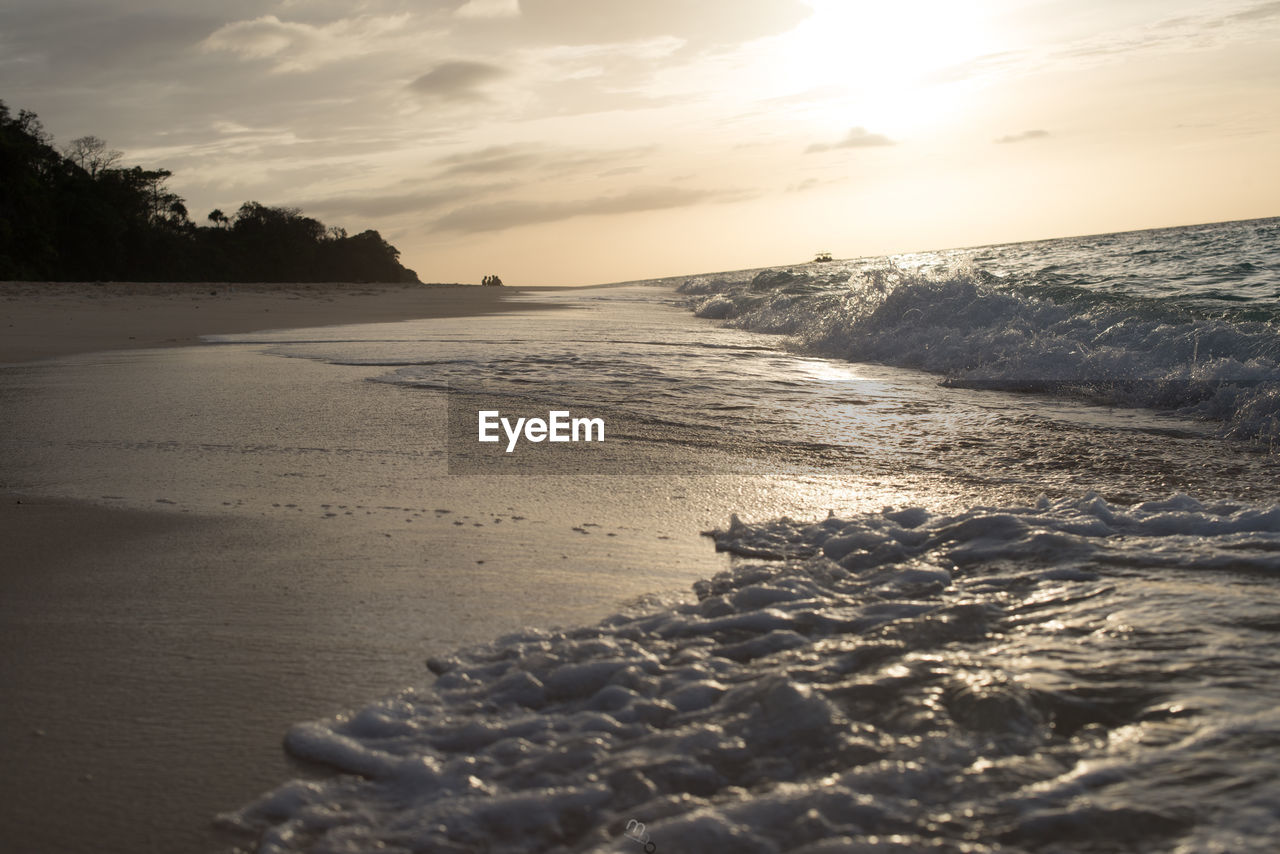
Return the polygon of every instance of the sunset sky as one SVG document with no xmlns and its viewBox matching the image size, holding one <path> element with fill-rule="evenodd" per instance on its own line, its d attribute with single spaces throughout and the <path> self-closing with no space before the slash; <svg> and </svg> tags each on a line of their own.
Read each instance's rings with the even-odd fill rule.
<svg viewBox="0 0 1280 854">
<path fill-rule="evenodd" d="M 93 133 L 126 153 L 126 162 L 167 168 L 197 222 L 216 206 L 231 214 L 245 199 L 293 207 L 350 231 L 378 228 L 425 281 L 473 281 L 497 272 L 510 284 L 581 284 L 799 262 L 822 250 L 846 257 L 1280 214 L 1280 2 L 1183 2 L 1179 0 L 899 0 L 417 0 L 243 2 L 239 0 L 7 0 L 0 12 L 0 97 L 13 109 L 33 109 L 60 144 Z"/>
</svg>

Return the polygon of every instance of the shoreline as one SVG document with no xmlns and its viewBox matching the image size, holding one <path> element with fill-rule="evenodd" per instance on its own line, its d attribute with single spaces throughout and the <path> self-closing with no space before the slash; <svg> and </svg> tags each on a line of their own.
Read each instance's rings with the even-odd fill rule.
<svg viewBox="0 0 1280 854">
<path fill-rule="evenodd" d="M 688 344 L 705 342 L 702 323 L 664 308 L 629 314 L 627 300 L 603 298 L 594 311 L 490 316 L 300 336 L 266 352 L 259 340 L 1 366 L 7 486 L 78 497 L 85 504 L 11 495 L 0 526 L 17 559 L 0 576 L 0 624 L 9 646 L 0 681 L 16 700 L 0 712 L 2 754 L 12 774 L 0 836 L 39 851 L 214 850 L 299 819 L 304 833 L 325 831 L 292 805 L 253 813 L 278 785 L 310 787 L 348 805 L 334 772 L 364 774 L 360 756 L 413 755 L 412 738 L 344 725 L 402 686 L 423 686 L 458 661 L 516 660 L 523 644 L 537 655 L 526 669 L 545 685 L 561 662 L 612 669 L 617 651 L 603 644 L 584 656 L 583 638 L 614 634 L 640 673 L 671 638 L 707 637 L 747 670 L 764 661 L 756 716 L 736 688 L 702 717 L 713 740 L 730 720 L 746 743 L 770 743 L 760 775 L 806 754 L 825 764 L 846 725 L 842 705 L 823 712 L 821 675 L 866 653 L 869 670 L 850 687 L 879 686 L 885 649 L 910 668 L 957 650 L 920 690 L 907 681 L 877 710 L 854 706 L 848 717 L 888 731 L 884 807 L 914 820 L 919 800 L 900 801 L 902 763 L 932 762 L 938 754 L 918 751 L 917 719 L 956 727 L 954 779 L 965 785 L 967 730 L 1030 741 L 1007 756 L 1053 770 L 1039 751 L 1055 729 L 999 687 L 1042 672 L 1038 660 L 1078 661 L 1075 624 L 1115 641 L 1117 672 L 1099 677 L 1101 696 L 1129 702 L 1127 654 L 1142 655 L 1146 628 L 1162 631 L 1167 618 L 1140 605 L 1172 588 L 1159 566 L 1144 582 L 1128 560 L 1186 546 L 1138 523 L 1115 528 L 1122 544 L 1097 562 L 1152 589 L 1092 604 L 1109 572 L 1077 571 L 1075 555 L 1093 551 L 1095 536 L 1045 552 L 1046 529 L 1074 536 L 1082 507 L 1106 524 L 1163 495 L 1171 480 L 1200 498 L 1242 494 L 1247 479 L 1271 494 L 1275 478 L 1242 477 L 1242 458 L 1201 473 L 1221 450 L 1193 435 L 1023 396 L 939 387 L 924 373 L 787 357 L 733 331 L 705 334 L 708 351 L 686 372 Z M 843 460 L 820 448 L 823 465 L 794 480 L 782 475 L 778 450 L 761 457 L 760 478 L 735 474 L 578 478 L 567 472 L 522 479 L 456 476 L 447 470 L 443 394 L 450 358 L 497 373 L 527 360 L 508 380 L 538 391 L 544 364 L 581 360 L 584 370 L 553 376 L 609 377 L 612 356 L 702 388 L 744 378 L 725 396 L 675 398 L 687 407 L 737 402 L 778 377 L 833 376 L 804 396 L 756 394 L 797 412 L 836 396 L 834 413 L 867 455 Z M 869 579 L 816 609 L 780 597 L 773 573 L 725 587 L 732 554 L 760 558 L 759 541 L 785 543 L 776 556 L 794 556 L 791 519 L 825 518 L 869 547 L 841 565 Z M 670 777 L 650 733 L 620 745 L 628 771 L 647 761 L 639 797 L 594 813 L 598 843 L 618 845 L 624 821 L 651 822 L 659 842 L 686 818 L 645 807 L 647 795 L 688 797 L 683 776 Z M 1003 613 L 1022 619 L 1024 603 L 1056 602 L 1067 585 L 1080 585 L 1023 645 L 1034 664 L 1005 680 Z M 589 734 L 574 722 L 595 713 L 594 686 L 551 709 L 571 751 Z M 1216 602 L 1215 579 L 1239 554 L 1230 528 L 1221 553 L 1211 549 L 1191 621 Z M 991 679 L 994 713 L 951 718 L 951 698 L 967 698 L 972 674 Z M 477 766 L 479 784 L 537 807 L 545 802 L 497 766 Z M 681 623 L 668 606 L 691 604 L 712 591 L 761 630 L 749 641 L 718 601 Z M 449 729 L 471 712 L 425 704 L 413 713 L 414 734 Z M 665 622 L 600 621 L 642 603 L 668 609 Z M 1103 630 L 1130 613 L 1149 614 L 1136 645 Z M 335 733 L 289 755 L 278 737 L 303 720 L 306 733 Z M 737 531 L 747 550 L 715 551 L 700 533 Z M 828 766 L 812 766 L 789 782 L 825 793 Z M 948 798 L 981 806 L 1011 794 L 997 785 Z M 1256 630 L 1247 592 L 1225 610 L 1241 616 L 1241 638 Z M 766 812 L 748 827 L 763 838 L 792 838 Z M 431 810 L 437 783 L 413 778 L 405 790 Z M 1185 531 L 1196 534 L 1224 511 L 1197 505 Z M 699 756 L 696 742 L 661 737 L 660 752 Z M 979 521 L 957 538 L 947 502 Z M 369 382 L 370 374 L 408 365 L 400 383 Z M 355 796 L 355 829 L 365 804 L 386 805 L 366 789 Z M 635 682 L 633 711 L 647 708 L 651 687 Z M 1008 520 L 1035 507 L 1031 523 L 1011 536 Z M 636 455 L 680 446 L 668 432 Z M 1181 496 L 1142 512 L 1187 512 Z M 858 740 L 848 770 L 861 776 L 865 744 Z M 693 670 L 673 705 L 706 680 Z M 1144 726 L 1150 719 L 1141 708 L 1115 725 Z M 918 841 L 936 832 L 931 814 L 920 819 Z M 1004 825 L 977 821 L 974 830 L 998 837 Z M 930 546 L 912 532 L 937 519 Z M 483 733 L 499 729 L 482 711 L 473 716 Z M 976 615 L 971 590 L 991 598 Z M 990 581 L 968 569 L 993 562 Z M 778 719 L 801 721 L 773 738 Z M 606 757 L 600 780 L 622 765 Z M 835 825 L 862 821 L 834 810 Z M 1172 699 L 1192 704 L 1195 685 Z M 521 631 L 573 627 L 561 635 Z M 694 440 L 695 454 L 720 445 Z M 1068 690 L 1059 707 L 1080 707 Z"/>
<path fill-rule="evenodd" d="M 8 805 L 0 814 L 0 837 L 31 851 L 221 851 L 245 840 L 215 825 L 214 817 L 309 769 L 280 750 L 280 736 L 298 719 L 329 714 L 428 675 L 414 649 L 396 649 L 383 660 L 315 667 L 311 656 L 340 659 L 348 653 L 339 637 L 327 642 L 308 625 L 317 613 L 355 605 L 348 596 L 327 597 L 313 567 L 332 590 L 362 566 L 400 567 L 424 551 L 423 531 L 413 538 L 369 531 L 335 536 L 324 518 L 288 518 L 281 512 L 185 508 L 182 494 L 153 509 L 80 495 L 72 482 L 29 487 L 17 471 L 39 456 L 26 434 L 11 437 L 0 473 L 0 533 L 7 559 L 0 580 L 6 655 L 0 659 L 0 682 L 10 700 L 0 712 L 0 757 L 12 773 L 0 790 Z M 553 303 L 511 302 L 523 289 L 464 286 L 291 284 L 4 283 L 0 283 L 0 372 L 38 379 L 36 389 L 75 379 L 100 360 L 74 357 L 132 350 L 149 363 L 187 347 L 220 363 L 231 350 L 207 345 L 200 336 L 432 318 L 460 318 L 556 307 Z M 428 647 L 442 651 L 488 638 L 487 624 L 508 625 L 511 616 L 477 608 L 476 632 L 453 625 L 460 638 Z M 58 407 L 61 421 L 102 413 L 100 406 L 73 399 Z M 287 360 L 276 366 L 319 379 L 328 368 Z M 21 392 L 7 404 L 18 414 L 41 400 Z M 359 384 L 357 391 L 387 394 L 387 389 Z M 53 817 L 70 811 L 78 820 L 62 823 Z M 336 371 L 327 382 L 345 382 Z"/>
<path fill-rule="evenodd" d="M 382 296 L 287 288 L 231 296 L 222 316 L 208 309 L 221 294 L 188 309 L 189 294 L 166 292 L 92 298 L 80 284 L 18 307 L 50 336 L 43 352 L 69 357 L 0 365 L 6 442 L 0 444 L 0 534 L 10 559 L 0 573 L 0 634 L 6 639 L 0 682 L 11 701 L 0 712 L 0 758 L 14 772 L 1 787 L 0 836 L 26 851 L 105 852 L 225 850 L 248 841 L 215 821 L 286 781 L 318 773 L 281 749 L 281 737 L 298 721 L 321 719 L 432 678 L 423 660 L 531 626 L 587 625 L 654 591 L 679 591 L 719 570 L 725 559 L 696 534 L 709 523 L 651 501 L 649 524 L 634 522 L 650 486 L 609 481 L 610 502 L 564 490 L 561 478 L 527 484 L 530 495 L 512 495 L 512 483 L 448 478 L 439 455 L 444 435 L 443 399 L 366 381 L 372 369 L 265 355 L 253 344 L 212 345 L 163 339 L 157 322 L 178 315 L 195 335 L 227 331 L 222 319 L 256 330 L 264 301 L 281 328 L 367 322 L 439 317 L 442 332 L 534 321 L 495 314 L 554 306 L 508 299 L 522 288 L 400 288 Z M 110 335 L 77 337 L 56 321 L 62 304 Z M 4 354 L 31 355 L 6 338 Z M 128 339 L 126 322 L 152 335 Z M 116 354 L 98 354 L 113 335 Z"/>
<path fill-rule="evenodd" d="M 527 292 L 524 288 L 440 285 L 320 283 L 128 283 L 0 282 L 0 366 L 86 353 L 182 346 L 200 343 L 201 336 L 433 318 L 467 317 L 505 311 L 556 308 L 555 303 L 511 302 L 509 298 Z"/>
</svg>

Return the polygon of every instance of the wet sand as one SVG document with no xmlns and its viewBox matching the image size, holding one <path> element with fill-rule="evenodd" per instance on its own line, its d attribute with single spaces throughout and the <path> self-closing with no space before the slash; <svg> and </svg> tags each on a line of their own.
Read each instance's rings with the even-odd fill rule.
<svg viewBox="0 0 1280 854">
<path fill-rule="evenodd" d="M 569 558 L 591 569 L 578 575 L 525 565 L 524 550 L 539 537 L 507 543 L 495 538 L 492 517 L 474 529 L 480 515 L 463 513 L 466 531 L 431 513 L 381 511 L 372 517 L 334 519 L 313 505 L 289 518 L 283 513 L 223 515 L 139 510 L 27 497 L 0 504 L 0 534 L 7 554 L 0 576 L 0 691 L 0 764 L 7 770 L 0 783 L 0 835 L 11 852 L 209 852 L 252 842 L 216 828 L 215 815 L 239 807 L 290 778 L 328 772 L 300 766 L 280 746 L 290 724 L 323 718 L 408 686 L 430 682 L 424 659 L 528 626 L 595 620 L 652 582 L 633 565 L 611 568 L 605 555 L 592 562 L 589 542 Z M 442 502 L 460 508 L 456 495 Z"/>
<path fill-rule="evenodd" d="M 124 476 L 108 449 L 116 427 L 139 440 L 159 415 L 147 410 L 157 397 L 178 403 L 164 388 L 147 391 L 149 370 L 224 349 L 200 347 L 106 356 L 102 353 L 197 343 L 199 335 L 429 317 L 459 317 L 509 309 L 513 289 L 414 286 L 0 284 L 0 415 L 8 435 L 0 447 L 0 695 L 1 838 L 11 851 L 212 851 L 236 841 L 213 830 L 214 816 L 300 772 L 278 746 L 287 725 L 310 716 L 322 716 L 423 677 L 422 650 L 490 638 L 493 627 L 522 621 L 501 602 L 468 604 L 465 612 L 431 625 L 408 625 L 424 596 L 416 569 L 433 540 L 448 531 L 402 535 L 384 510 L 379 530 L 332 525 L 328 512 L 242 512 L 209 496 L 188 502 L 209 480 L 177 468 L 155 512 L 96 492 L 93 478 Z M 297 362 L 278 386 L 245 383 L 246 369 L 220 388 L 221 429 L 251 415 L 256 395 L 279 398 L 285 386 L 322 405 L 326 394 L 315 366 Z M 46 455 L 46 439 L 76 434 L 102 444 L 63 469 Z M 459 578 L 431 592 L 461 601 L 471 580 Z M 263 417 L 284 425 L 290 415 L 287 404 Z M 102 388 L 95 377 L 123 375 L 120 388 Z M 313 426 L 298 422 L 289 429 L 322 442 Z M 233 409 L 241 391 L 246 412 Z M 167 458 L 151 474 L 175 464 Z"/>
<path fill-rule="evenodd" d="M 356 707 L 401 687 L 429 682 L 424 658 L 528 626 L 587 624 L 650 591 L 681 590 L 724 564 L 697 531 L 746 501 L 740 490 L 713 501 L 714 484 L 600 482 L 593 491 L 568 478 L 473 479 L 444 477 L 442 398 L 366 381 L 376 370 L 265 356 L 253 344 L 134 349 L 140 343 L 163 344 L 171 337 L 257 328 L 255 308 L 270 307 L 275 327 L 424 315 L 451 317 L 528 306 L 502 303 L 511 291 L 439 289 L 408 293 L 291 296 L 288 291 L 234 294 L 222 305 L 169 292 L 93 299 L 81 286 L 55 296 L 4 303 L 22 339 L 6 339 L 0 377 L 0 690 L 1 837 L 7 850 L 77 852 L 212 851 L 247 842 L 216 829 L 213 820 L 290 778 L 308 774 L 279 747 L 288 725 Z"/>
<path fill-rule="evenodd" d="M 303 559 L 293 538 L 276 526 L 104 508 L 88 504 L 29 498 L 0 504 L 0 534 L 7 552 L 0 584 L 1 683 L 6 701 L 0 709 L 0 761 L 7 770 L 1 785 L 0 834 L 11 851 L 210 851 L 220 847 L 210 823 L 210 808 L 232 802 L 254 786 L 267 786 L 290 766 L 275 744 L 287 721 L 286 705 L 324 707 L 305 680 L 305 668 L 254 666 L 268 646 L 282 665 L 323 651 L 298 648 L 287 611 L 272 608 L 281 591 L 264 591 L 247 576 L 272 571 L 271 558 Z M 274 701 L 228 703 L 228 698 L 275 697 Z"/>
<path fill-rule="evenodd" d="M 523 289 L 446 285 L 110 283 L 42 283 L 0 282 L 0 364 L 82 353 L 197 343 L 200 335 L 244 333 L 267 329 L 316 327 L 340 324 L 384 322 L 418 318 L 471 316 L 510 308 L 506 300 Z"/>
</svg>

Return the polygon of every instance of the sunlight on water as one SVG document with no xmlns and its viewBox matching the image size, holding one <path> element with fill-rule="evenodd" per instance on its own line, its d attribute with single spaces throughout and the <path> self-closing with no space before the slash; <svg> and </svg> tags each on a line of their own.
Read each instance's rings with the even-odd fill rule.
<svg viewBox="0 0 1280 854">
<path fill-rule="evenodd" d="M 622 470 L 595 478 L 601 507 L 640 507 L 633 521 L 651 519 L 659 492 L 675 518 L 730 507 L 707 533 L 732 564 L 686 593 L 658 591 L 611 618 L 576 628 L 520 632 L 431 660 L 436 682 L 288 732 L 288 751 L 346 773 L 285 783 L 222 821 L 261 837 L 260 850 L 635 851 L 639 825 L 657 850 L 822 853 L 874 844 L 875 850 L 1224 852 L 1265 849 L 1276 836 L 1277 665 L 1274 651 L 1280 568 L 1280 456 L 1269 452 L 1280 407 L 1275 220 L 694 277 L 556 296 L 573 307 L 538 321 L 512 314 L 445 330 L 431 323 L 255 339 L 275 354 L 368 369 L 376 380 L 411 395 L 458 394 L 589 406 L 630 425 L 616 446 Z M 680 479 L 654 465 L 676 461 Z"/>
</svg>

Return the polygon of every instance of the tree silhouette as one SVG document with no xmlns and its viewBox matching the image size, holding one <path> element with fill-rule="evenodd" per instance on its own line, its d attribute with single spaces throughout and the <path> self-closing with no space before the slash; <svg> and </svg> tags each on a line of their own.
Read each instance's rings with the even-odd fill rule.
<svg viewBox="0 0 1280 854">
<path fill-rule="evenodd" d="M 214 227 L 198 227 L 190 221 L 185 201 L 168 187 L 170 170 L 120 166 L 122 155 L 96 136 L 79 137 L 60 153 L 34 113 L 22 109 L 15 118 L 0 100 L 0 279 L 54 280 L 225 281 L 338 281 L 417 282 L 416 274 L 399 264 L 399 252 L 372 229 L 350 237 L 342 227 L 329 228 L 295 208 L 271 207 L 253 201 L 244 203 L 232 218 L 215 208 L 207 217 Z"/>
<path fill-rule="evenodd" d="M 90 135 L 72 140 L 63 152 L 67 158 L 94 177 L 108 169 L 115 168 L 123 157 L 123 152 L 108 148 L 106 142 L 98 137 Z"/>
</svg>

